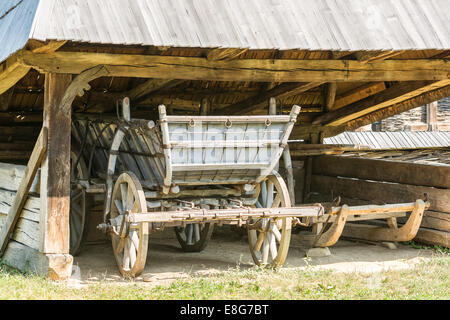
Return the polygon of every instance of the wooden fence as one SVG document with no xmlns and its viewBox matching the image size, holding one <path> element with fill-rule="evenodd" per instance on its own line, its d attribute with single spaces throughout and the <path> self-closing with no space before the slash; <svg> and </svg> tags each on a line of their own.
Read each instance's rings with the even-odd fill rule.
<svg viewBox="0 0 450 320">
<path fill-rule="evenodd" d="M 377 204 L 407 202 L 412 202 L 426 197 L 431 204 L 429 210 L 425 212 L 421 226 L 415 240 L 427 244 L 435 244 L 450 247 L 450 165 L 434 164 L 423 164 L 384 160 L 378 160 L 340 156 L 322 156 L 314 158 L 311 182 L 311 191 L 320 194 L 320 198 L 329 199 L 333 196 L 342 196 L 348 204 L 360 204 L 364 202 Z M 352 236 L 344 230 L 343 236 Z M 397 223 L 402 224 L 403 220 L 399 219 Z"/>
</svg>

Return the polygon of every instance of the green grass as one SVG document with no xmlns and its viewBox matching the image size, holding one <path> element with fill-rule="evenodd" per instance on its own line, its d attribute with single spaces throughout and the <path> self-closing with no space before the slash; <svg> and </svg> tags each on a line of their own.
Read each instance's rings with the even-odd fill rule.
<svg viewBox="0 0 450 320">
<path fill-rule="evenodd" d="M 0 299 L 131 299 L 135 300 L 144 299 L 296 299 L 419 299 L 450 299 L 450 293 L 450 256 L 447 252 L 435 251 L 433 257 L 409 270 L 387 271 L 369 274 L 359 273 L 338 273 L 330 271 L 320 271 L 311 266 L 305 269 L 282 269 L 278 271 L 255 268 L 244 270 L 236 269 L 206 277 L 189 277 L 183 280 L 178 280 L 168 285 L 151 286 L 141 282 L 131 282 L 124 284 L 102 282 L 86 285 L 81 288 L 75 288 L 35 276 L 25 275 L 10 269 L 0 263 Z"/>
</svg>

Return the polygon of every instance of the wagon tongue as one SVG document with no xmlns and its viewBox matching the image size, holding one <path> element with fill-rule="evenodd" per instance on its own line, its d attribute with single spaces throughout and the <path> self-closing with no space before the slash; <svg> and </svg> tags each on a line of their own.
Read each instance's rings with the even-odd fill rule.
<svg viewBox="0 0 450 320">
<path fill-rule="evenodd" d="M 236 221 L 245 221 L 250 218 L 284 218 L 317 217 L 324 214 L 324 209 L 322 205 L 318 204 L 308 205 L 292 207 L 266 208 L 252 208 L 248 207 L 228 209 L 192 209 L 184 211 L 166 211 L 147 213 L 136 213 L 128 215 L 127 223 L 154 222 L 162 223 L 177 222 L 203 222 Z"/>
</svg>

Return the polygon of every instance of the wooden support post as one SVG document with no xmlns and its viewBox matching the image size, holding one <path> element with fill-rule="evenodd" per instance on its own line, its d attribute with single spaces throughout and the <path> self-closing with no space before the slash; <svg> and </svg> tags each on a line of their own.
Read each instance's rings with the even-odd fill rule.
<svg viewBox="0 0 450 320">
<path fill-rule="evenodd" d="M 437 101 L 436 101 L 426 105 L 426 112 L 428 128 L 428 131 L 436 131 L 437 129 L 438 122 L 437 117 L 437 108 L 438 104 Z"/>
<path fill-rule="evenodd" d="M 337 83 L 335 82 L 330 82 L 326 87 L 325 110 L 326 109 L 327 112 L 333 110 L 334 108 L 335 101 L 337 88 Z"/>
<path fill-rule="evenodd" d="M 205 116 L 210 115 L 211 111 L 211 100 L 210 102 L 209 98 L 203 98 L 201 101 L 200 111 L 200 115 L 203 116 Z"/>
<path fill-rule="evenodd" d="M 71 127 L 71 104 L 63 103 L 63 98 L 71 82 L 71 75 L 65 74 L 51 74 L 46 74 L 45 83 L 43 125 L 48 131 L 48 139 L 47 152 L 43 160 L 41 168 L 41 206 L 39 244 L 39 251 L 48 257 L 53 274 L 52 278 L 61 279 L 70 277 L 72 262 L 72 258 L 69 252 L 69 239 L 70 235 L 69 226 L 70 200 L 70 149 Z"/>
<path fill-rule="evenodd" d="M 308 199 L 311 189 L 312 174 L 313 164 L 313 157 L 309 156 L 306 160 L 305 165 L 305 173 L 304 190 L 302 202 L 305 203 Z M 311 134 L 310 137 L 311 135 L 310 143 L 313 144 L 322 143 L 322 137 L 321 139 L 322 134 L 320 133 L 318 134 Z M 323 223 L 317 223 L 313 225 L 313 230 L 312 230 L 314 234 L 319 234 L 323 225 Z"/>
</svg>

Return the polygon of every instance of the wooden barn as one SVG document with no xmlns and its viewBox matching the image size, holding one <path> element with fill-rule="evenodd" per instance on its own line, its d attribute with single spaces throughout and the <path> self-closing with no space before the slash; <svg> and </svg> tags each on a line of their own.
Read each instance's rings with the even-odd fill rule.
<svg viewBox="0 0 450 320">
<path fill-rule="evenodd" d="M 101 171 L 106 169 L 108 152 L 114 132 L 95 124 L 119 117 L 119 107 L 129 102 L 132 118 L 158 120 L 158 105 L 165 105 L 169 116 L 266 116 L 270 105 L 275 116 L 288 115 L 295 104 L 301 109 L 289 138 L 291 157 L 305 165 L 295 178 L 295 199 L 298 204 L 308 203 L 308 195 L 315 190 L 327 191 L 332 179 L 323 175 L 343 175 L 337 170 L 325 170 L 313 161 L 314 157 L 343 147 L 322 145 L 324 139 L 364 126 L 416 107 L 450 96 L 450 27 L 448 21 L 450 6 L 449 0 L 250 0 L 1 0 L 0 8 L 0 242 L 2 259 L 14 267 L 60 279 L 69 277 L 73 259 L 71 252 L 71 200 L 75 201 L 75 189 L 98 200 L 106 189 Z M 441 199 L 427 189 L 450 189 L 449 166 L 443 166 L 433 173 L 434 182 L 421 175 L 425 187 L 416 188 L 413 198 L 377 199 L 384 203 L 416 201 L 426 191 L 431 202 L 431 211 L 450 212 L 448 192 Z M 85 162 L 77 174 L 87 175 L 88 185 L 71 183 L 74 165 L 79 165 L 81 160 Z M 328 158 L 321 160 L 326 168 L 345 168 L 337 161 Z M 84 132 L 88 128 L 74 122 L 89 119 L 93 125 L 88 137 Z M 96 146 L 95 157 L 89 151 L 74 152 L 85 145 Z M 84 211 L 78 223 L 85 224 L 86 207 L 75 209 L 72 202 L 72 211 Z M 93 217 L 86 229 L 95 229 Z M 408 186 L 416 183 L 409 178 L 403 180 Z M 362 178 L 377 180 L 368 173 L 366 177 L 361 173 Z M 330 221 L 317 219 L 323 225 Z M 134 154 L 145 155 L 139 149 Z"/>
</svg>

